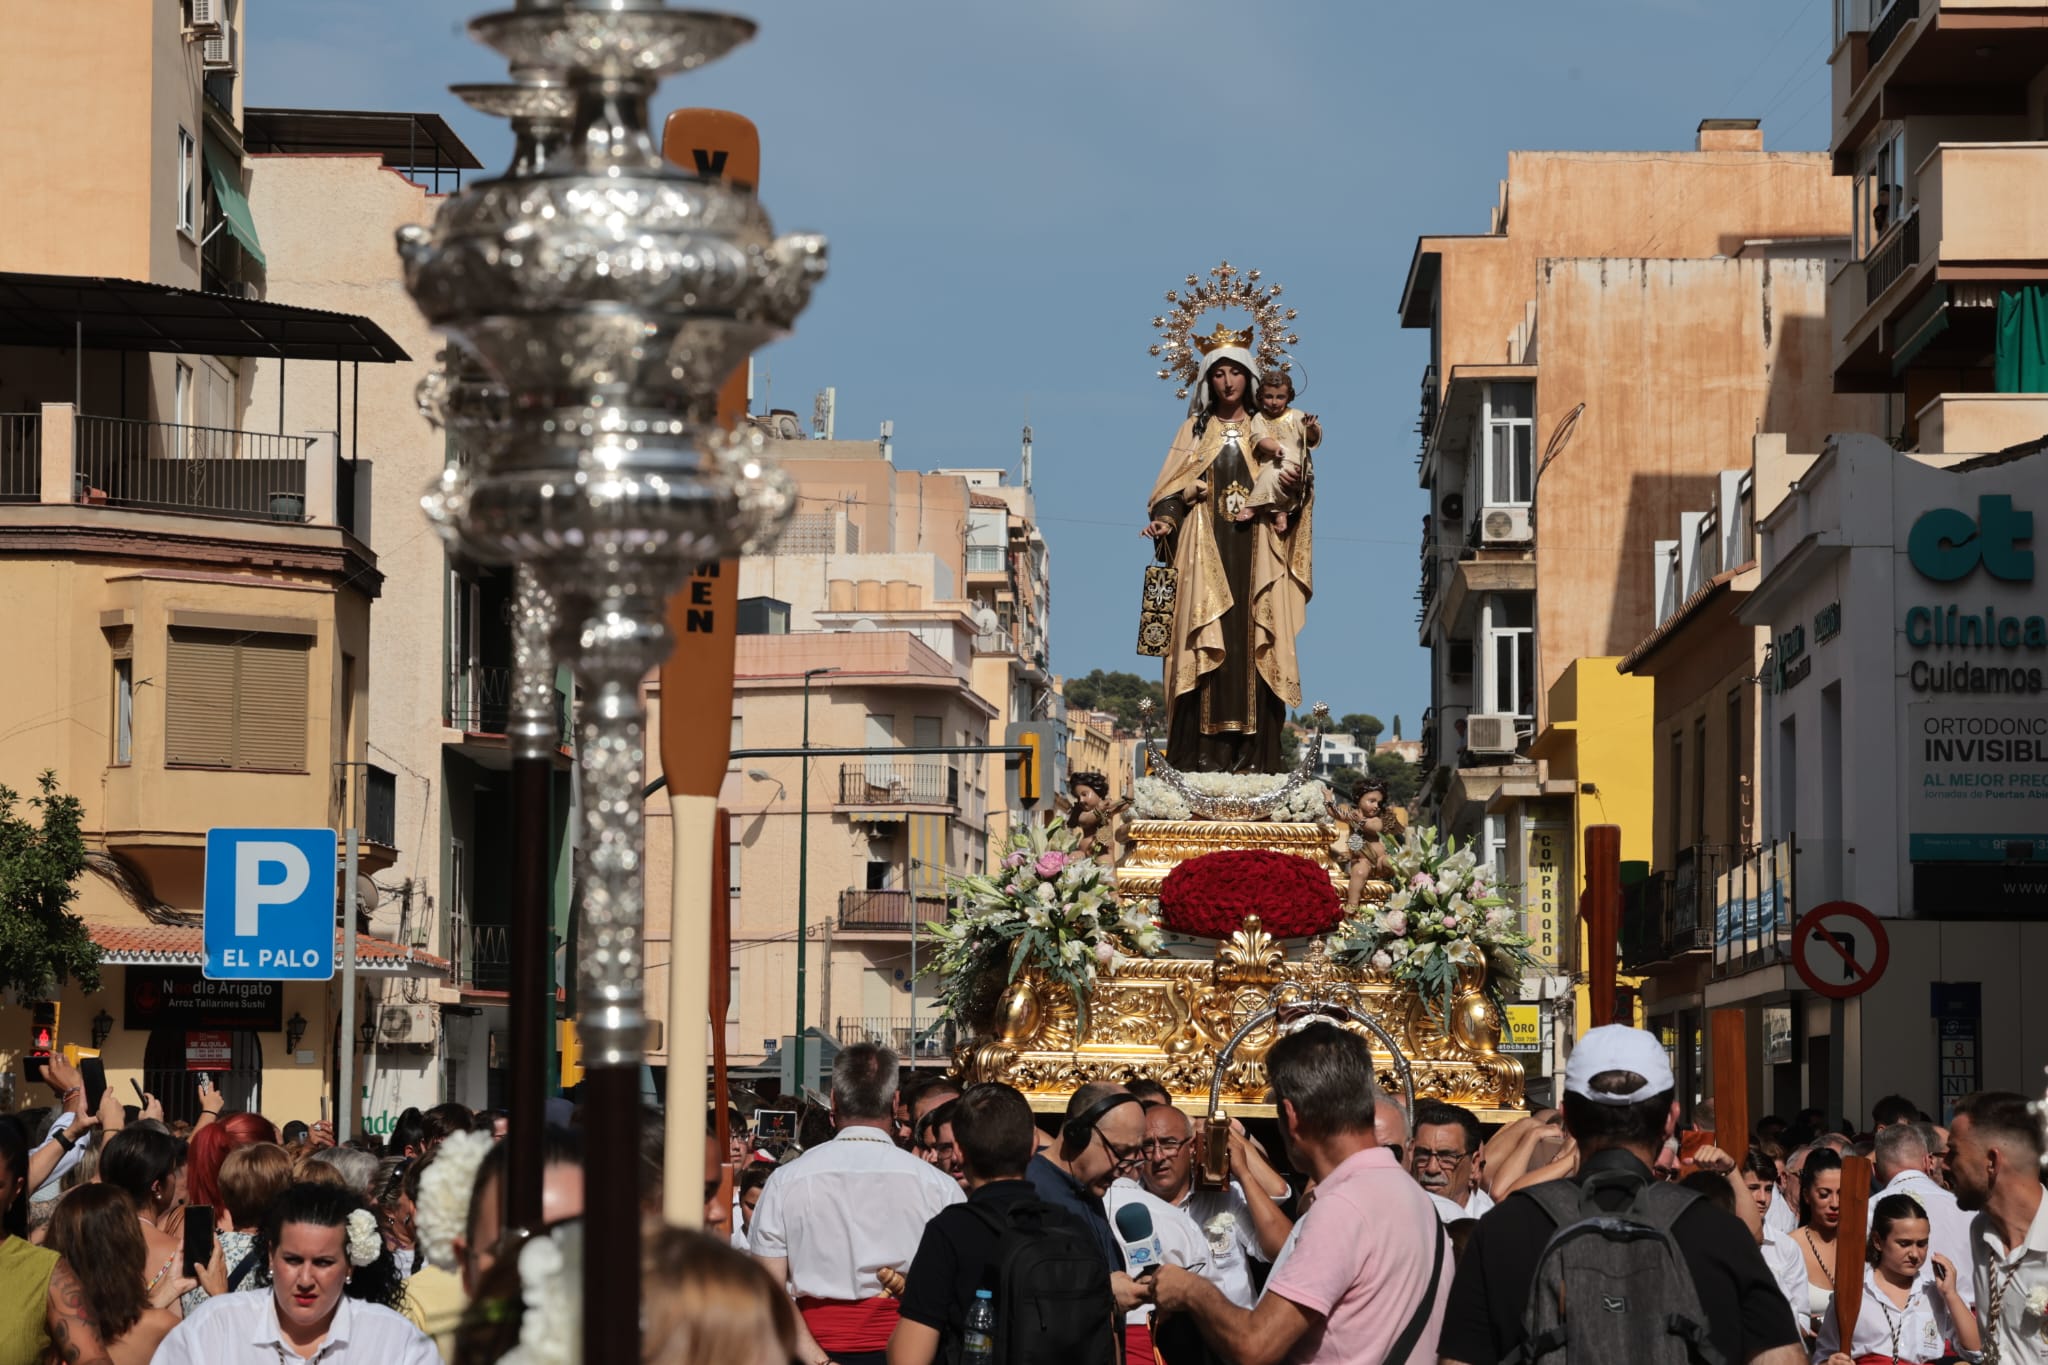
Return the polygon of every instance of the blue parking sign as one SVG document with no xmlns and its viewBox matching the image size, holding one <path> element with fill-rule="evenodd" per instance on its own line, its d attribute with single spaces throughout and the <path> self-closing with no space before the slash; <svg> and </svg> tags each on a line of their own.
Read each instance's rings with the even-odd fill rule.
<svg viewBox="0 0 2048 1365">
<path fill-rule="evenodd" d="M 337 835 L 330 829 L 214 829 L 207 832 L 204 886 L 204 978 L 219 980 L 329 980 L 335 975 Z"/>
</svg>

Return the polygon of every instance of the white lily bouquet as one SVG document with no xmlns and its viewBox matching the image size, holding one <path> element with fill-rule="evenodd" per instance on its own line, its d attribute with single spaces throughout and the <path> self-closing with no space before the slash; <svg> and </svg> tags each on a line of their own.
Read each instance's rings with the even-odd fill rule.
<svg viewBox="0 0 2048 1365">
<path fill-rule="evenodd" d="M 1346 965 L 1372 967 L 1420 991 L 1436 1017 L 1447 1020 L 1456 993 L 1461 965 L 1485 965 L 1485 992 L 1500 1006 L 1532 961 L 1526 949 L 1532 940 L 1519 929 L 1513 894 L 1518 888 L 1493 882 L 1490 870 L 1480 865 L 1470 843 L 1461 847 L 1454 837 L 1439 841 L 1436 829 L 1427 826 L 1389 841 L 1386 846 L 1395 890 L 1383 906 L 1364 906 L 1334 929 L 1326 941 L 1330 957 Z"/>
<path fill-rule="evenodd" d="M 950 880 L 956 898 L 946 921 L 924 927 L 922 937 L 936 948 L 932 960 L 919 974 L 944 977 L 941 1006 L 947 1016 L 970 1026 L 986 1015 L 997 994 L 1025 968 L 1033 967 L 1071 992 L 1085 1021 L 1088 994 L 1100 970 L 1112 970 L 1130 956 L 1157 956 L 1162 950 L 1162 936 L 1149 902 L 1118 902 L 1106 868 L 1079 851 L 1077 835 L 1060 820 L 1014 832 L 996 865 L 987 873 Z"/>
</svg>

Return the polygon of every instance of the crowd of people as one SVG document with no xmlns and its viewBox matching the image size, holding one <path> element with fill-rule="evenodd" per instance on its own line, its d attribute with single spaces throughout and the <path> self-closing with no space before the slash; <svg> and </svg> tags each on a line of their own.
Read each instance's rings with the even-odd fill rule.
<svg viewBox="0 0 2048 1365">
<path fill-rule="evenodd" d="M 1381 1094 L 1366 1042 L 1319 1021 L 1280 1037 L 1266 1055 L 1272 1125 L 1191 1119 L 1154 1080 L 1089 1080 L 1047 1122 L 1010 1086 L 902 1076 L 895 1054 L 865 1043 L 836 1054 L 828 1104 L 779 1155 L 736 1139 L 706 1159 L 706 1233 L 662 1228 L 661 1116 L 650 1113 L 640 1146 L 644 1203 L 643 1359 L 668 1365 L 929 1365 L 1318 1362 L 1465 1365 L 1603 1360 L 1835 1365 L 2048 1362 L 2048 1215 L 2042 1208 L 2040 1128 L 2020 1095 L 1972 1095 L 1943 1128 L 1902 1097 L 1887 1097 L 1861 1133 L 1809 1111 L 1728 1140 L 1705 1102 L 1685 1117 L 1667 1056 L 1652 1035 L 1617 1025 L 1590 1030 L 1571 1052 L 1560 1104 L 1491 1131 L 1458 1106 Z M 57 1102 L 32 1125 L 0 1119 L 0 1362 L 371 1362 L 386 1365 L 544 1360 L 520 1344 L 533 1293 L 520 1253 L 537 1230 L 504 1227 L 504 1120 L 450 1104 L 404 1114 L 387 1140 L 337 1142 L 325 1123 L 275 1125 L 202 1089 L 200 1121 L 181 1137 L 155 1105 L 86 1107 L 78 1073 L 55 1058 L 45 1074 Z M 572 1227 L 582 1214 L 582 1150 L 572 1105 L 555 1100 L 544 1135 L 543 1223 Z M 1841 1247 L 1843 1158 L 1866 1157 L 1873 1168 L 1864 1245 Z M 1860 1281 L 1860 1310 L 1844 1334 L 1840 1285 Z"/>
</svg>

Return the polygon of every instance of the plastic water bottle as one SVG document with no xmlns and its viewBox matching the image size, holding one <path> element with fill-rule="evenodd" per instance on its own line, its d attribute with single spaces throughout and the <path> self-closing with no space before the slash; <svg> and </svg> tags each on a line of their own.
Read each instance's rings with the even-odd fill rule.
<svg viewBox="0 0 2048 1365">
<path fill-rule="evenodd" d="M 963 1365 L 993 1365 L 995 1358 L 995 1314 L 991 1290 L 979 1290 L 967 1314 L 964 1333 Z"/>
</svg>

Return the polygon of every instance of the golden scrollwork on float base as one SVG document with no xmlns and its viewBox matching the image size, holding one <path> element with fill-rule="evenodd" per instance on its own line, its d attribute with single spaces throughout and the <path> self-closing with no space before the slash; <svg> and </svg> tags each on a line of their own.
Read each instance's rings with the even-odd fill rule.
<svg viewBox="0 0 2048 1365">
<path fill-rule="evenodd" d="M 1116 883 L 1120 896 L 1156 897 L 1166 877 L 1180 862 L 1209 853 L 1228 850 L 1263 850 L 1293 854 L 1315 860 L 1327 870 L 1341 898 L 1347 887 L 1345 868 L 1336 861 L 1333 849 L 1343 827 L 1329 823 L 1214 820 L 1132 820 L 1121 831 L 1125 852 L 1116 869 Z M 1383 900 L 1392 887 L 1372 896 L 1369 886 L 1365 900 Z"/>
<path fill-rule="evenodd" d="M 1179 1105 L 1196 1113 L 1205 1109 L 1220 1052 L 1241 1025 L 1266 1006 L 1274 989 L 1289 982 L 1314 995 L 1340 984 L 1355 989 L 1371 1016 L 1400 1042 L 1411 1068 L 1417 1097 L 1438 1099 L 1472 1108 L 1485 1121 L 1507 1121 L 1523 1113 L 1522 1064 L 1497 1052 L 1502 1020 L 1484 993 L 1484 961 L 1461 965 L 1455 1002 L 1447 1020 L 1435 1017 L 1419 994 L 1373 970 L 1339 966 L 1324 955 L 1320 939 L 1295 959 L 1251 916 L 1233 937 L 1219 943 L 1214 959 L 1132 959 L 1099 977 L 1091 995 L 1085 1029 L 1071 995 L 1033 970 L 1024 972 L 1001 994 L 987 1034 L 961 1047 L 957 1065 L 970 1081 L 1002 1081 L 1017 1087 L 1040 1110 L 1060 1110 L 1078 1085 L 1147 1074 L 1165 1086 Z M 1271 1116 L 1262 1060 L 1277 1035 L 1269 1022 L 1241 1043 L 1220 1090 L 1223 1107 L 1232 1114 Z M 1401 1078 L 1381 1045 L 1362 1029 L 1379 1058 L 1378 1081 L 1389 1093 L 1400 1094 Z"/>
</svg>

